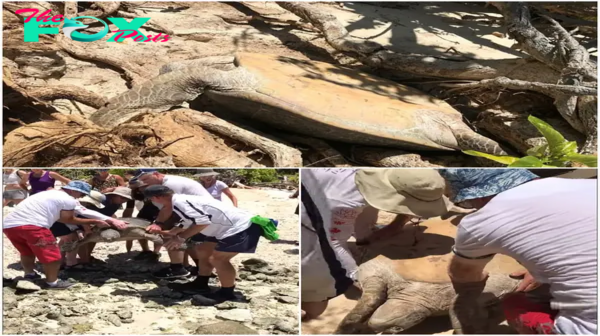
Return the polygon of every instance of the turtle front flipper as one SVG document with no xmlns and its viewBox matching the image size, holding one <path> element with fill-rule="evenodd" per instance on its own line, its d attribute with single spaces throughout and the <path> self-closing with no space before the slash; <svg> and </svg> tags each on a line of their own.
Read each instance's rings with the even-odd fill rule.
<svg viewBox="0 0 600 336">
<path fill-rule="evenodd" d="M 117 126 L 145 113 L 166 111 L 173 107 L 195 99 L 207 90 L 224 91 L 229 91 L 233 90 L 244 91 L 252 90 L 258 86 L 258 81 L 255 76 L 240 66 L 229 71 L 218 70 L 218 66 L 213 67 L 202 63 L 193 63 L 174 65 L 173 69 L 168 66 L 161 70 L 163 73 L 139 85 L 133 87 L 127 91 L 110 99 L 106 105 L 95 112 L 90 116 L 90 120 L 100 126 L 110 128 Z"/>
<path fill-rule="evenodd" d="M 383 278 L 376 276 L 367 278 L 363 283 L 361 280 L 362 294 L 356 305 L 346 316 L 339 325 L 334 333 L 337 334 L 362 334 L 363 329 L 365 329 L 365 324 L 369 319 L 375 310 L 383 304 L 387 297 L 387 284 Z"/>
</svg>

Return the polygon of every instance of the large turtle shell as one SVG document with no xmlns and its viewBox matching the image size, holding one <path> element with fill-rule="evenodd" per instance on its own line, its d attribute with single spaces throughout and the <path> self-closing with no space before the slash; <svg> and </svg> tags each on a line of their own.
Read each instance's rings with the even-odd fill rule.
<svg viewBox="0 0 600 336">
<path fill-rule="evenodd" d="M 258 78 L 258 87 L 254 90 L 227 90 L 209 89 L 204 93 L 213 101 L 247 117 L 300 133 L 338 141 L 362 144 L 400 147 L 408 149 L 435 150 L 458 150 L 457 142 L 447 122 L 461 123 L 462 115 L 448 104 L 412 88 L 352 69 L 323 62 L 300 60 L 283 56 L 260 54 L 241 53 L 236 55 L 236 65 L 244 68 Z"/>
</svg>

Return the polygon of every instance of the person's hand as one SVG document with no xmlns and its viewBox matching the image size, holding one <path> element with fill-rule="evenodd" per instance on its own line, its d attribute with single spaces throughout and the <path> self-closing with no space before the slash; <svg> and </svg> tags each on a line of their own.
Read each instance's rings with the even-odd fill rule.
<svg viewBox="0 0 600 336">
<path fill-rule="evenodd" d="M 112 187 L 110 188 L 106 188 L 101 191 L 102 195 L 103 194 L 110 192 L 113 192 L 116 188 L 117 187 Z"/>
<path fill-rule="evenodd" d="M 178 249 L 181 245 L 181 244 L 185 242 L 185 239 L 182 238 L 177 235 L 175 235 L 175 236 L 165 243 L 164 246 L 166 249 L 171 250 Z"/>
<path fill-rule="evenodd" d="M 100 220 L 95 220 L 93 224 L 94 224 L 98 227 L 103 228 L 110 227 L 110 223 L 109 225 L 106 221 Z"/>
<path fill-rule="evenodd" d="M 107 222 L 111 225 L 117 229 L 121 230 L 125 229 L 128 225 L 130 223 L 117 219 L 110 218 L 112 219 L 107 219 Z"/>
<path fill-rule="evenodd" d="M 80 240 L 84 239 L 85 235 L 83 231 L 78 230 L 77 233 L 78 240 Z"/>
<path fill-rule="evenodd" d="M 155 224 L 152 224 L 146 228 L 146 232 L 153 233 L 161 233 L 162 229 L 159 225 Z"/>
<path fill-rule="evenodd" d="M 527 270 L 523 270 L 510 274 L 510 277 L 516 279 L 523 279 L 516 290 L 518 292 L 528 292 L 540 287 L 542 283 L 537 282 L 533 276 Z"/>
</svg>

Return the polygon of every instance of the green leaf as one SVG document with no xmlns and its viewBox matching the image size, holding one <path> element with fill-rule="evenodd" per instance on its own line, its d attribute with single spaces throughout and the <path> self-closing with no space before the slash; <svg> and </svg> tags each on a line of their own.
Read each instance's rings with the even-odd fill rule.
<svg viewBox="0 0 600 336">
<path fill-rule="evenodd" d="M 565 155 L 564 158 L 565 160 L 581 163 L 589 167 L 597 167 L 597 163 L 598 159 L 596 155 L 591 155 L 579 154 L 575 153 L 573 154 Z"/>
<path fill-rule="evenodd" d="M 538 130 L 546 139 L 549 147 L 550 155 L 556 157 L 561 156 L 566 153 L 563 152 L 567 141 L 559 132 L 554 129 L 549 124 L 531 115 L 527 118 Z"/>
<path fill-rule="evenodd" d="M 577 154 L 578 151 L 577 144 L 575 141 L 569 141 L 571 142 L 567 142 L 563 147 L 562 151 L 563 155 L 576 154 Z"/>
<path fill-rule="evenodd" d="M 518 158 L 509 156 L 498 156 L 490 154 L 480 152 L 472 150 L 466 150 L 462 152 L 464 153 L 473 156 L 481 157 L 486 158 L 493 161 L 508 165 L 518 160 Z"/>
<path fill-rule="evenodd" d="M 548 144 L 546 143 L 534 147 L 527 150 L 527 154 L 530 156 L 539 157 L 537 158 L 542 158 L 546 156 L 546 152 L 548 148 Z"/>
<path fill-rule="evenodd" d="M 509 167 L 543 167 L 545 166 L 543 162 L 537 158 L 532 156 L 527 156 L 517 160 L 508 166 Z"/>
</svg>

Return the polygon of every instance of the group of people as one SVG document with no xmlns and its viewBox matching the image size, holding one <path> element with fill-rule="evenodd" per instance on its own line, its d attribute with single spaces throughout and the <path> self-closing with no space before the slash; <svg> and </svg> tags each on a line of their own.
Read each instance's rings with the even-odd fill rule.
<svg viewBox="0 0 600 336">
<path fill-rule="evenodd" d="M 456 301 L 477 300 L 488 278 L 484 268 L 495 254 L 509 255 L 524 267 L 523 271 L 510 276 L 523 278 L 518 290 L 502 301 L 507 322 L 522 334 L 597 334 L 597 249 L 596 180 L 586 179 L 542 178 L 525 169 L 350 169 L 324 168 L 301 171 L 302 293 L 302 315 L 305 320 L 316 318 L 324 312 L 329 300 L 344 293 L 355 285 L 358 266 L 348 247 L 348 240 L 354 235 L 357 245 L 366 245 L 401 234 L 403 226 L 412 219 L 444 216 L 456 206 L 473 209 L 460 220 L 448 272 L 457 294 Z M 396 214 L 395 219 L 382 229 L 375 230 L 379 210 Z M 548 288 L 550 300 L 536 297 L 531 292 L 543 284 Z M 468 317 L 456 310 L 459 319 Z"/>
<path fill-rule="evenodd" d="M 35 258 L 42 264 L 46 287 L 50 289 L 65 289 L 74 284 L 58 278 L 61 265 L 68 271 L 89 270 L 97 260 L 92 256 L 95 243 L 85 244 L 74 251 L 61 254 L 60 244 L 82 239 L 95 227 L 99 228 L 112 227 L 118 230 L 126 228 L 127 222 L 117 218 L 116 213 L 125 206 L 122 218 L 132 217 L 135 207 L 139 209 L 136 217 L 152 222 L 145 231 L 163 236 L 165 245 L 155 244 L 151 251 L 146 240 L 139 241 L 143 251 L 133 258 L 157 263 L 162 248 L 167 250 L 170 260 L 170 266 L 153 273 L 154 277 L 166 279 L 188 278 L 193 271 L 197 275 L 193 281 L 169 284 L 170 289 L 178 291 L 196 291 L 200 304 L 211 305 L 237 298 L 234 293 L 236 272 L 230 260 L 239 253 L 254 253 L 261 236 L 269 240 L 278 240 L 276 220 L 260 216 L 238 208 L 237 199 L 225 183 L 217 179 L 218 173 L 210 169 L 197 169 L 196 180 L 181 176 L 164 174 L 154 169 L 141 169 L 128 171 L 121 176 L 110 173 L 108 169 L 99 169 L 90 181 L 72 181 L 54 172 L 36 170 L 29 173 L 18 170 L 5 171 L 5 175 L 13 176 L 4 186 L 16 185 L 25 192 L 22 196 L 12 192 L 10 200 L 18 206 L 3 219 L 3 232 L 20 254 L 25 279 L 34 280 L 42 278 L 35 270 Z M 212 291 L 208 285 L 214 269 L 221 285 L 218 291 Z M 232 206 L 222 201 L 222 193 L 231 199 Z M 132 241 L 126 241 L 128 253 L 132 248 Z M 58 189 L 54 187 L 56 180 L 64 185 Z M 5 198 L 14 189 L 5 188 Z M 196 266 L 189 265 L 189 256 Z M 184 252 L 181 246 L 189 246 Z"/>
</svg>

